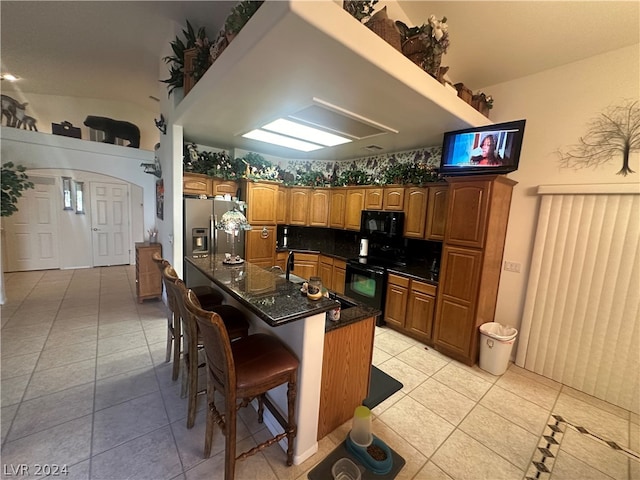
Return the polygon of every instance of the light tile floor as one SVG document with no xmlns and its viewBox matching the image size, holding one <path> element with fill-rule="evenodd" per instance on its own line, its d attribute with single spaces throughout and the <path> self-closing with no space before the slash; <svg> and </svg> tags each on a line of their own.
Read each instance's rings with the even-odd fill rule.
<svg viewBox="0 0 640 480">
<path fill-rule="evenodd" d="M 217 434 L 211 459 L 203 460 L 204 418 L 202 403 L 194 429 L 186 430 L 186 400 L 180 397 L 180 382 L 170 381 L 171 364 L 165 363 L 166 319 L 161 301 L 136 302 L 134 266 L 78 270 L 11 273 L 5 275 L 8 303 L 2 307 L 1 354 L 1 389 L 2 478 L 14 478 L 21 465 L 29 465 L 28 474 L 36 476 L 35 465 L 69 465 L 68 479 L 221 479 L 223 469 L 223 443 Z M 402 382 L 405 387 L 374 409 L 373 431 L 407 460 L 398 479 L 592 479 L 640 479 L 640 464 L 631 457 L 640 450 L 639 416 L 512 365 L 500 378 L 458 363 L 415 341 L 386 328 L 376 328 L 374 364 Z M 350 427 L 348 422 L 319 442 L 319 452 L 301 465 L 286 468 L 282 450 L 273 446 L 238 464 L 237 479 L 301 479 L 344 439 Z M 267 434 L 249 409 L 242 409 L 239 427 L 239 448 L 248 449 Z M 544 461 L 551 473 L 536 474 L 532 462 L 542 460 L 538 445 L 554 454 Z M 616 442 L 623 450 L 617 450 L 594 437 Z M 552 414 L 561 416 L 556 433 L 549 430 L 555 421 Z M 560 445 L 552 445 L 544 436 L 553 433 Z M 584 427 L 587 435 L 574 427 Z"/>
</svg>

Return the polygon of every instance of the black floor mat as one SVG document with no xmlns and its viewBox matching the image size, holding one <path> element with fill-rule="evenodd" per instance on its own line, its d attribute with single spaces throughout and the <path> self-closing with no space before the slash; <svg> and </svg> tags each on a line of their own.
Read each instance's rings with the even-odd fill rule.
<svg viewBox="0 0 640 480">
<path fill-rule="evenodd" d="M 363 401 L 363 405 L 371 409 L 372 409 L 399 390 L 403 388 L 403 384 L 376 367 L 372 365 L 371 370 L 371 379 L 369 393 L 368 397 Z"/>
</svg>

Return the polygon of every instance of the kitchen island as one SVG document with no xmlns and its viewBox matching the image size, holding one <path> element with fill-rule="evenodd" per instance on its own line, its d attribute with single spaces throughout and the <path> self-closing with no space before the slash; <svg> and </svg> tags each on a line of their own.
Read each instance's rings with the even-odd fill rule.
<svg viewBox="0 0 640 480">
<path fill-rule="evenodd" d="M 318 425 L 327 425 L 327 415 L 343 422 L 353 410 L 367 395 L 369 383 L 369 370 L 372 355 L 375 318 L 380 312 L 365 306 L 353 305 L 346 310 L 337 323 L 326 319 L 326 312 L 340 306 L 346 307 L 347 298 L 340 301 L 324 297 L 314 301 L 310 300 L 300 292 L 300 285 L 286 280 L 281 272 L 271 272 L 248 262 L 232 265 L 223 264 L 224 257 L 214 255 L 202 258 L 185 257 L 187 270 L 193 268 L 202 274 L 221 290 L 227 302 L 239 308 L 245 312 L 251 324 L 250 332 L 275 335 L 290 347 L 300 361 L 298 376 L 298 394 L 296 402 L 296 418 L 298 431 L 294 447 L 294 463 L 299 464 L 316 452 L 318 448 L 317 440 L 326 434 L 324 427 L 319 435 Z M 337 331 L 349 333 L 353 328 L 359 345 L 344 354 L 350 359 L 341 369 L 328 368 L 328 362 L 341 361 L 335 356 L 343 353 L 332 350 L 332 358 L 324 358 L 325 345 Z M 286 384 L 269 391 L 268 397 L 281 414 L 286 412 Z M 335 385 L 359 384 L 359 391 L 350 393 L 349 397 L 321 403 L 321 398 L 335 398 L 332 392 Z M 266 410 L 265 415 L 265 425 L 275 434 L 282 432 L 282 427 Z M 338 416 L 336 408 L 342 412 Z"/>
</svg>

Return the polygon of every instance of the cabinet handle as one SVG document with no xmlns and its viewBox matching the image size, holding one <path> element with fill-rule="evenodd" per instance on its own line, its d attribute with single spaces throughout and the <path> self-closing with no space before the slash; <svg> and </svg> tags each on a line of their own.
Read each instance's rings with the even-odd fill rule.
<svg viewBox="0 0 640 480">
<path fill-rule="evenodd" d="M 269 236 L 269 230 L 265 227 L 264 226 L 261 232 L 261 238 L 263 239 L 267 239 Z"/>
</svg>

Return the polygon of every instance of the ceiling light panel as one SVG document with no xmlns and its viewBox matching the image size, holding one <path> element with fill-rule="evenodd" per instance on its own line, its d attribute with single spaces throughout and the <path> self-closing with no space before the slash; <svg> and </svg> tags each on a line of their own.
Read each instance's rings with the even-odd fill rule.
<svg viewBox="0 0 640 480">
<path fill-rule="evenodd" d="M 353 140 L 346 138 L 289 120 L 281 118 L 261 127 L 264 129 L 299 139 L 327 146 L 334 146 L 344 144 Z"/>
<path fill-rule="evenodd" d="M 306 152 L 317 150 L 323 148 L 321 145 L 314 144 L 282 135 L 264 130 L 256 129 L 242 135 L 243 137 L 290 148 Z"/>
</svg>

